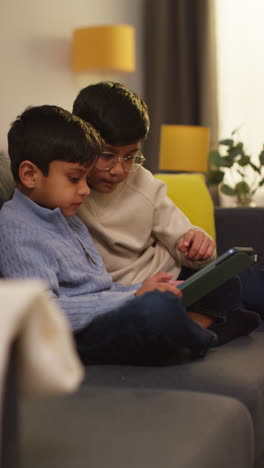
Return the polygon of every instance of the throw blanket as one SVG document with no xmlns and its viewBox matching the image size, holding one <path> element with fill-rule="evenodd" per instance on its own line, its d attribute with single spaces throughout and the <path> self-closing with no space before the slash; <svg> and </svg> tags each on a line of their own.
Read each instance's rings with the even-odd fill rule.
<svg viewBox="0 0 264 468">
<path fill-rule="evenodd" d="M 16 342 L 16 358 L 18 375 L 19 389 L 25 395 L 45 396 L 71 392 L 77 389 L 83 377 L 83 369 L 75 350 L 71 333 L 64 315 L 49 296 L 45 286 L 42 282 L 33 280 L 4 280 L 0 281 L 0 302 L 1 306 L 0 323 L 0 401 L 2 405 L 2 396 L 6 370 L 11 346 Z"/>
</svg>

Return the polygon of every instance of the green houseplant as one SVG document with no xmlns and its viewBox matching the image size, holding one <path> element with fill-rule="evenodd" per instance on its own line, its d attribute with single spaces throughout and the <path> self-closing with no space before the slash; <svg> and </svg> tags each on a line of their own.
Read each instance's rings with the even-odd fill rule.
<svg viewBox="0 0 264 468">
<path fill-rule="evenodd" d="M 213 186 L 219 186 L 220 190 L 223 194 L 235 197 L 237 206 L 250 206 L 252 203 L 252 198 L 258 188 L 264 185 L 264 175 L 262 170 L 264 165 L 264 145 L 256 161 L 252 162 L 252 157 L 246 153 L 244 143 L 234 140 L 238 130 L 237 129 L 232 132 L 230 139 L 224 139 L 219 141 L 216 148 L 211 149 L 209 153 L 208 170 L 206 178 L 209 188 Z M 228 183 L 225 181 L 228 177 Z"/>
</svg>

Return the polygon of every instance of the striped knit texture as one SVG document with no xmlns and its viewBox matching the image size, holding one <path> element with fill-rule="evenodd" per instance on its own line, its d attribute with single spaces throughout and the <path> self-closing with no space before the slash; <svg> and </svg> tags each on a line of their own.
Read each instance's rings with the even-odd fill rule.
<svg viewBox="0 0 264 468">
<path fill-rule="evenodd" d="M 140 285 L 124 286 L 112 282 L 111 276 L 106 272 L 101 258 L 95 247 L 87 229 L 77 217 L 65 218 L 59 209 L 51 210 L 39 206 L 16 189 L 13 199 L 5 203 L 0 212 L 0 270 L 2 275 L 7 278 L 35 278 L 42 279 L 60 307 L 65 313 L 73 330 L 78 330 L 91 322 L 96 316 L 103 314 L 120 306 L 133 298 L 135 291 Z"/>
</svg>

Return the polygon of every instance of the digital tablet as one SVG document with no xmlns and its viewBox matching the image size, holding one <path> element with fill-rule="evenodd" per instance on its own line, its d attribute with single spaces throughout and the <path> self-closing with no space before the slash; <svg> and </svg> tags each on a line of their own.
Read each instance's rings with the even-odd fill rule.
<svg viewBox="0 0 264 468">
<path fill-rule="evenodd" d="M 230 249 L 215 260 L 201 269 L 197 271 L 190 277 L 178 286 L 176 287 L 183 292 L 182 303 L 187 307 L 188 307 L 211 291 L 220 286 L 235 275 L 238 274 L 256 262 L 256 258 L 253 249 L 249 247 L 235 247 Z"/>
</svg>

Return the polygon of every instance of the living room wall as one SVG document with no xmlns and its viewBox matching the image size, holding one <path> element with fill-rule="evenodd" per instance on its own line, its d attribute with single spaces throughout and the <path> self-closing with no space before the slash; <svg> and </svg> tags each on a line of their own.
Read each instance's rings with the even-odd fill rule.
<svg viewBox="0 0 264 468">
<path fill-rule="evenodd" d="M 46 0 L 42 2 L 34 0 L 1 0 L 0 29 L 1 38 L 0 45 L 0 60 L 1 66 L 0 85 L 0 150 L 7 151 L 7 142 L 6 137 L 11 121 L 29 105 L 56 104 L 70 110 L 74 99 L 78 91 L 79 84 L 71 68 L 71 36 L 74 28 L 89 25 L 124 23 L 133 25 L 136 30 L 136 72 L 130 75 L 120 75 L 115 77 L 142 95 L 142 21 L 143 0 L 78 0 Z M 87 75 L 87 84 L 96 79 L 92 75 Z M 113 78 L 107 75 L 99 77 L 97 74 L 96 80 Z"/>
</svg>

